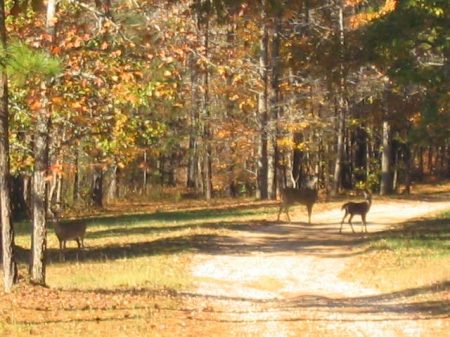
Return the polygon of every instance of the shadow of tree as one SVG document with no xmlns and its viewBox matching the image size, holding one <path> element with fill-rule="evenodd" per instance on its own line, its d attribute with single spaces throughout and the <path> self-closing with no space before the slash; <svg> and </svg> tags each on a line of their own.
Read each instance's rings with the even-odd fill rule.
<svg viewBox="0 0 450 337">
<path fill-rule="evenodd" d="M 450 306 L 447 300 L 426 300 L 423 296 L 431 293 L 448 291 L 450 287 L 450 281 L 445 281 L 437 284 L 377 295 L 348 297 L 335 297 L 314 295 L 303 295 L 288 299 L 259 299 L 228 296 L 218 296 L 187 292 L 163 292 L 148 288 L 130 289 L 123 288 L 110 290 L 105 289 L 83 290 L 72 289 L 62 291 L 63 295 L 75 298 L 81 298 L 117 297 L 130 299 L 134 297 L 130 304 L 126 302 L 109 307 L 104 305 L 103 301 L 96 304 L 92 303 L 87 307 L 82 308 L 74 306 L 38 308 L 42 311 L 63 311 L 67 312 L 92 311 L 106 311 L 108 318 L 98 314 L 91 321 L 105 321 L 111 320 L 118 321 L 124 319 L 120 314 L 114 315 L 114 310 L 121 313 L 125 310 L 132 310 L 133 314 L 126 319 L 143 319 L 152 303 L 135 300 L 140 298 L 151 299 L 158 298 L 158 312 L 177 312 L 181 314 L 180 318 L 185 319 L 185 314 L 195 311 L 196 315 L 189 317 L 193 320 L 229 323 L 288 322 L 304 321 L 321 322 L 372 322 L 395 321 L 418 320 L 445 319 L 450 317 Z M 55 320 L 35 321 L 28 320 L 20 323 L 35 325 L 62 322 L 76 322 L 78 318 Z M 196 306 L 203 307 L 206 303 L 215 304 L 212 312 L 200 310 Z M 163 296 L 171 299 L 171 305 L 164 306 Z M 33 306 L 27 305 L 23 309 L 36 310 Z M 85 316 L 78 321 L 90 321 Z M 177 305 L 172 305 L 175 300 Z"/>
<path fill-rule="evenodd" d="M 150 236 L 156 232 L 166 232 L 170 236 L 137 242 L 119 242 L 101 246 L 91 246 L 81 250 L 69 248 L 64 252 L 65 262 L 76 261 L 103 261 L 134 257 L 191 252 L 215 255 L 242 255 L 258 253 L 300 253 L 318 255 L 327 255 L 335 257 L 349 256 L 363 253 L 354 251 L 350 248 L 365 242 L 369 239 L 358 235 L 351 235 L 343 236 L 336 233 L 335 229 L 329 228 L 316 227 L 302 223 L 278 224 L 271 222 L 260 222 L 249 221 L 245 222 L 233 222 L 205 223 L 197 225 L 182 225 L 162 228 L 154 227 L 114 228 L 96 233 L 88 234 L 85 243 L 89 246 L 89 238 L 106 237 L 138 234 L 144 236 Z M 59 262 L 60 258 L 59 249 L 47 249 L 47 263 Z M 19 247 L 16 254 L 23 263 L 27 262 L 30 254 L 29 250 Z M 201 228 L 200 231 L 187 231 L 187 234 L 177 234 L 179 230 Z M 213 233 L 201 234 L 205 229 L 214 230 Z M 340 249 L 340 253 L 335 252 L 336 248 L 345 248 L 345 253 Z M 246 232 L 247 234 L 243 236 L 232 232 Z M 223 229 L 227 230 L 229 234 L 221 234 Z"/>
<path fill-rule="evenodd" d="M 65 253 L 65 261 L 97 261 L 185 252 L 196 252 L 214 255 L 229 254 L 241 255 L 259 253 L 295 253 L 336 257 L 352 256 L 366 252 L 370 248 L 354 250 L 368 243 L 390 237 L 407 240 L 418 238 L 425 240 L 448 240 L 450 232 L 450 221 L 446 218 L 430 220 L 426 219 L 406 223 L 401 229 L 365 234 L 337 234 L 338 223 L 309 225 L 303 222 L 298 222 L 289 224 L 270 221 L 203 221 L 209 218 L 222 218 L 233 215 L 236 208 L 223 210 L 218 213 L 213 210 L 199 210 L 188 212 L 175 212 L 148 214 L 137 216 L 138 221 L 150 221 L 148 225 L 129 226 L 120 219 L 135 219 L 137 215 L 125 216 L 105 220 L 111 228 L 88 232 L 86 238 L 87 248 L 82 250 L 68 249 Z M 138 240 L 122 240 L 101 246 L 89 246 L 89 239 L 116 237 L 139 236 Z M 181 224 L 164 226 L 151 224 L 153 220 L 170 222 L 175 219 L 198 220 L 195 224 Z M 59 251 L 55 249 L 47 249 L 47 263 L 59 262 Z M 17 256 L 21 262 L 27 263 L 29 259 L 29 250 L 18 247 Z M 253 214 L 255 209 L 242 207 L 247 214 Z M 163 233 L 164 237 L 153 235 Z"/>
</svg>

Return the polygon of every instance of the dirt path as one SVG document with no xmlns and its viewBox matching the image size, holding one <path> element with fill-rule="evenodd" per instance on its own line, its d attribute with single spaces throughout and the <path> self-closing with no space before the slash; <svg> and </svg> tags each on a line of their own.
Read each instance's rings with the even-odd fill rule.
<svg viewBox="0 0 450 337">
<path fill-rule="evenodd" d="M 193 295 L 203 299 L 204 307 L 199 309 L 192 304 L 193 314 L 203 327 L 211 326 L 212 334 L 223 336 L 371 336 L 440 336 L 450 328 L 448 319 L 427 314 L 426 310 L 420 309 L 403 293 L 385 294 L 342 279 L 341 274 L 353 257 L 361 253 L 361 234 L 353 235 L 347 225 L 343 234 L 338 234 L 339 222 L 343 214 L 337 204 L 327 204 L 328 209 L 313 212 L 313 226 L 302 222 L 292 223 L 256 223 L 222 238 L 212 244 L 211 254 L 198 254 L 194 262 L 192 272 L 197 281 L 197 288 Z M 403 201 L 375 202 L 368 216 L 369 232 L 382 231 L 407 220 L 450 209 L 450 201 Z M 304 221 L 307 216 L 299 206 L 291 215 L 292 219 Z M 360 230 L 359 219 L 355 220 L 355 230 Z"/>
</svg>

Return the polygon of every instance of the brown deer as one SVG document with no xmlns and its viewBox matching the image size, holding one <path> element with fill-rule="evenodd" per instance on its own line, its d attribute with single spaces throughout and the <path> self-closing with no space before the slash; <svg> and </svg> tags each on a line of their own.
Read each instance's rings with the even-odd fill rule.
<svg viewBox="0 0 450 337">
<path fill-rule="evenodd" d="M 360 215 L 362 219 L 363 226 L 362 231 L 368 232 L 367 231 L 366 216 L 371 206 L 372 202 L 372 198 L 371 193 L 365 190 L 363 193 L 366 201 L 360 202 L 348 202 L 343 205 L 341 209 L 346 211 L 345 212 L 344 216 L 341 222 L 339 233 L 341 234 L 344 221 L 348 214 L 350 214 L 349 221 L 348 221 L 351 227 L 353 233 L 355 233 L 353 226 L 351 221 L 354 215 Z"/>
<path fill-rule="evenodd" d="M 318 193 L 317 189 L 305 188 L 300 189 L 292 188 L 284 188 L 281 192 L 281 202 L 277 220 L 278 222 L 282 211 L 285 210 L 288 219 L 290 224 L 291 220 L 289 214 L 289 207 L 294 204 L 298 203 L 306 205 L 308 214 L 308 223 L 311 223 L 311 217 L 313 205 L 317 202 L 318 198 Z"/>
<path fill-rule="evenodd" d="M 61 211 L 52 209 L 52 222 L 54 227 L 55 233 L 59 241 L 60 254 L 62 254 L 66 247 L 66 242 L 70 240 L 75 240 L 77 243 L 79 249 L 84 248 L 84 238 L 86 231 L 87 224 L 85 220 L 74 220 L 66 222 L 61 222 L 59 215 Z"/>
</svg>

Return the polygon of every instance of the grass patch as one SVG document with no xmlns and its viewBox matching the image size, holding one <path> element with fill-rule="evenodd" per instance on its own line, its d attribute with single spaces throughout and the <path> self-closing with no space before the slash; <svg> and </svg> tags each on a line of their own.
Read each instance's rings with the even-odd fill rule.
<svg viewBox="0 0 450 337">
<path fill-rule="evenodd" d="M 450 212 L 446 212 L 440 218 L 429 220 L 421 220 L 406 224 L 401 230 L 382 234 L 381 236 L 369 244 L 370 249 L 379 251 L 388 250 L 398 254 L 413 257 L 443 258 L 450 257 Z"/>
<path fill-rule="evenodd" d="M 147 287 L 154 289 L 168 288 L 173 289 L 182 289 L 186 288 L 191 284 L 191 280 L 185 268 L 190 263 L 190 256 L 187 254 L 177 254 L 173 255 L 165 255 L 119 259 L 112 261 L 82 263 L 70 264 L 56 264 L 49 266 L 47 274 L 48 280 L 48 286 L 63 289 L 86 289 L 90 290 L 99 288 L 104 289 L 126 288 Z"/>
<path fill-rule="evenodd" d="M 136 214 L 87 218 L 88 225 L 85 241 L 85 249 L 79 252 L 74 241 L 68 242 L 64 262 L 60 261 L 58 241 L 52 227 L 48 228 L 47 243 L 47 282 L 49 286 L 61 289 L 113 289 L 117 287 L 135 287 L 144 286 L 157 289 L 165 288 L 176 289 L 187 289 L 191 283 L 189 266 L 192 255 L 197 251 L 200 245 L 206 249 L 206 242 L 211 238 L 227 235 L 227 230 L 248 230 L 247 221 L 251 222 L 255 219 L 265 219 L 277 211 L 270 207 L 234 207 L 234 208 L 157 212 L 146 214 Z M 23 248 L 21 270 L 26 270 L 31 236 L 31 224 L 27 222 L 15 223 L 16 234 L 16 244 Z"/>
<path fill-rule="evenodd" d="M 370 287 L 375 287 L 384 291 L 398 291 L 404 289 L 420 288 L 444 282 L 450 279 L 450 241 L 450 212 L 447 212 L 435 219 L 421 220 L 405 224 L 400 230 L 382 233 L 368 243 L 368 253 L 354 260 L 343 273 L 343 277 Z"/>
<path fill-rule="evenodd" d="M 58 242 L 52 227 L 48 228 L 47 241 L 47 259 L 46 280 L 49 287 L 36 287 L 23 280 L 11 294 L 0 293 L 0 336 L 12 336 L 17 337 L 34 335 L 43 336 L 87 336 L 98 337 L 112 334 L 116 336 L 159 336 L 158 331 L 164 331 L 165 335 L 176 336 L 183 335 L 186 329 L 185 325 L 191 323 L 196 329 L 199 323 L 186 318 L 190 313 L 182 308 L 190 305 L 184 303 L 185 299 L 180 293 L 189 293 L 193 285 L 190 266 L 193 255 L 199 252 L 209 252 L 215 240 L 227 239 L 231 232 L 252 230 L 254 224 L 272 217 L 277 210 L 271 205 L 251 205 L 226 208 L 218 209 L 179 210 L 173 211 L 86 218 L 88 224 L 84 250 L 78 251 L 75 242 L 68 242 L 64 263 L 59 260 Z M 27 277 L 31 231 L 30 222 L 15 223 L 16 241 L 20 263 L 20 275 Z M 200 333 L 191 335 L 204 335 Z"/>
</svg>

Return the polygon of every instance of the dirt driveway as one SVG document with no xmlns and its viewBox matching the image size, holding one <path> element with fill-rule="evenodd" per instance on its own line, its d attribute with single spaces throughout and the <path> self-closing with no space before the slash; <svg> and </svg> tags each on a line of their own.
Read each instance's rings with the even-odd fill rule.
<svg viewBox="0 0 450 337">
<path fill-rule="evenodd" d="M 230 336 L 270 336 L 274 337 L 295 336 L 365 336 L 369 337 L 408 336 L 450 336 L 449 316 L 436 315 L 423 303 L 418 303 L 415 297 L 410 297 L 408 291 L 386 294 L 343 279 L 342 274 L 346 267 L 362 250 L 360 243 L 364 238 L 360 233 L 352 234 L 349 226 L 344 227 L 343 234 L 337 233 L 342 214 L 337 203 L 315 208 L 313 212 L 313 224 L 276 222 L 268 218 L 266 223 L 250 224 L 212 243 L 211 252 L 197 255 L 191 270 L 196 280 L 196 291 L 187 297 L 187 302 L 191 301 L 191 317 L 202 326 L 202 331 L 210 331 L 211 335 Z M 414 201 L 375 201 L 368 217 L 368 228 L 371 233 L 384 230 L 410 219 L 424 216 L 450 209 L 450 200 Z M 291 212 L 292 220 L 306 221 L 306 213 L 301 206 Z M 201 298 L 202 308 L 196 307 L 196 297 Z M 356 219 L 355 231 L 361 230 L 360 221 Z"/>
</svg>

